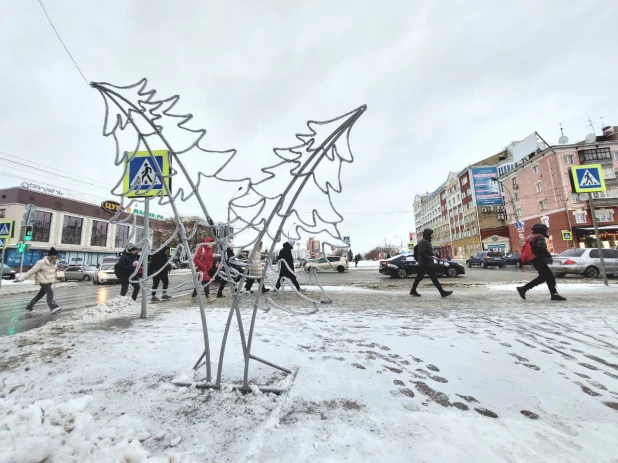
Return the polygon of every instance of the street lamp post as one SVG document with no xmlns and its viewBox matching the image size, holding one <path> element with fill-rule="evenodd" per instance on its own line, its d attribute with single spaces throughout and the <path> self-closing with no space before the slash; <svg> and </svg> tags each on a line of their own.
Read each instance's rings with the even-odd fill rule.
<svg viewBox="0 0 618 463">
<path fill-rule="evenodd" d="M 403 249 L 403 242 L 401 238 L 396 235 L 394 235 L 394 237 L 400 240 L 400 248 Z"/>
</svg>

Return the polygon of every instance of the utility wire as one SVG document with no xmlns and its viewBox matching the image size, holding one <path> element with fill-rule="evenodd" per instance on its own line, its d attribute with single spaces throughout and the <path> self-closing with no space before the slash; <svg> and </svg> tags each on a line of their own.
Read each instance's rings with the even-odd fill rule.
<svg viewBox="0 0 618 463">
<path fill-rule="evenodd" d="M 58 32 L 44 6 L 41 0 L 38 1 L 45 14 L 50 24 L 57 36 L 60 42 L 63 46 L 66 51 L 86 84 L 89 86 L 88 81 L 81 70 L 73 57 L 61 38 Z"/>
</svg>

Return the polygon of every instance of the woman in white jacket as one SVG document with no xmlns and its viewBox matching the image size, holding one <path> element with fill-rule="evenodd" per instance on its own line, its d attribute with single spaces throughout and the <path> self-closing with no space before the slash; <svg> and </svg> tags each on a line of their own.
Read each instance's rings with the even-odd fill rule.
<svg viewBox="0 0 618 463">
<path fill-rule="evenodd" d="M 30 302 L 25 309 L 32 312 L 36 303 L 45 295 L 47 295 L 47 303 L 52 314 L 59 312 L 60 308 L 53 298 L 53 291 L 52 286 L 56 279 L 58 252 L 52 247 L 49 251 L 47 256 L 40 260 L 26 273 L 21 275 L 15 282 L 22 282 L 35 274 L 35 281 L 41 288 L 37 294 Z"/>
<path fill-rule="evenodd" d="M 255 281 L 259 285 L 261 281 L 262 271 L 262 259 L 261 255 L 262 247 L 261 241 L 255 249 L 255 253 L 252 262 L 248 262 L 249 268 L 248 274 L 245 285 L 245 290 L 252 292 L 251 289 Z M 262 294 L 271 290 L 262 285 Z"/>
</svg>

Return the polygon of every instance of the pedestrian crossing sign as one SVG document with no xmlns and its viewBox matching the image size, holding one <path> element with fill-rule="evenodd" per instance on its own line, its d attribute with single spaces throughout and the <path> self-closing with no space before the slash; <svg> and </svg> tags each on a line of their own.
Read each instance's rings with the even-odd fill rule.
<svg viewBox="0 0 618 463">
<path fill-rule="evenodd" d="M 13 227 L 14 221 L 0 221 L 0 237 L 12 238 L 13 234 Z"/>
<path fill-rule="evenodd" d="M 561 233 L 562 235 L 562 239 L 565 241 L 571 241 L 573 240 L 571 231 L 567 231 L 563 230 Z"/>
<path fill-rule="evenodd" d="M 0 238 L 0 249 L 3 250 L 6 248 L 8 242 L 8 238 Z"/>
<path fill-rule="evenodd" d="M 598 164 L 593 164 L 589 165 L 571 166 L 571 180 L 574 192 L 579 193 L 590 193 L 606 191 L 606 188 L 602 165 Z"/>
<path fill-rule="evenodd" d="M 150 151 L 143 151 L 127 153 L 127 161 L 125 161 L 125 171 L 123 189 L 125 196 L 129 198 L 142 197 L 150 197 L 158 195 L 163 196 L 167 195 L 164 183 L 171 192 L 170 162 L 167 150 L 152 150 L 152 157 Z M 159 177 L 159 172 L 163 177 Z M 153 158 L 156 163 L 153 163 Z"/>
</svg>

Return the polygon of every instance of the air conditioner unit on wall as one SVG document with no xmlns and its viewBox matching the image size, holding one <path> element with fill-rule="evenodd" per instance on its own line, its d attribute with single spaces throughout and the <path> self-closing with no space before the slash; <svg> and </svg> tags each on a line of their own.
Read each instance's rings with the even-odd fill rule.
<svg viewBox="0 0 618 463">
<path fill-rule="evenodd" d="M 487 209 L 488 212 L 493 212 L 493 206 L 488 206 Z"/>
<path fill-rule="evenodd" d="M 481 207 L 481 212 L 485 213 L 488 212 L 487 208 L 483 207 L 482 209 Z"/>
</svg>

